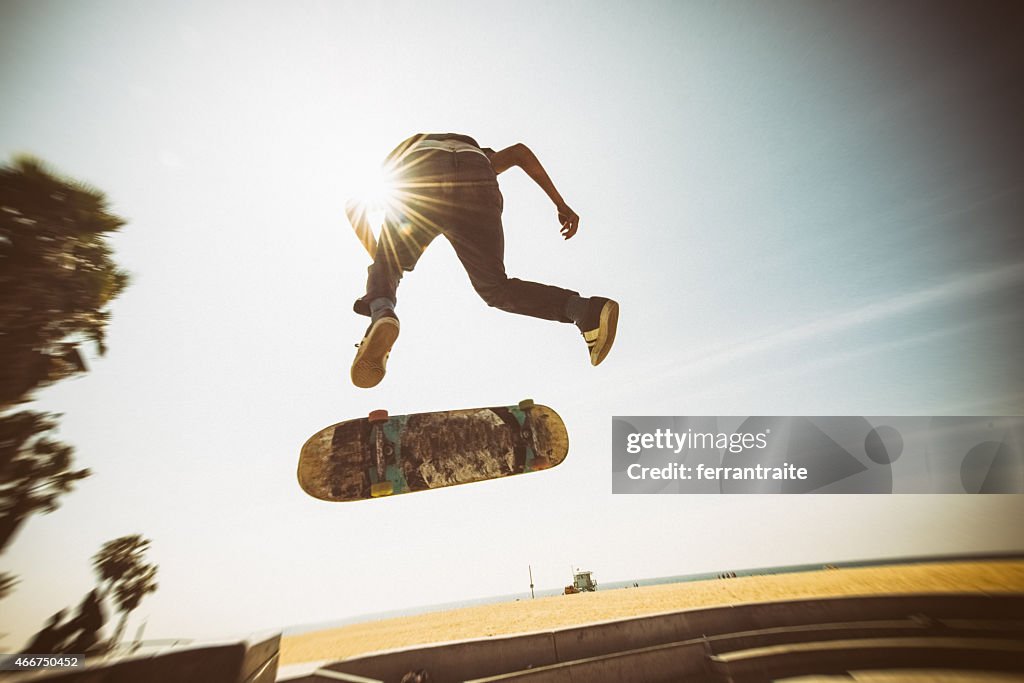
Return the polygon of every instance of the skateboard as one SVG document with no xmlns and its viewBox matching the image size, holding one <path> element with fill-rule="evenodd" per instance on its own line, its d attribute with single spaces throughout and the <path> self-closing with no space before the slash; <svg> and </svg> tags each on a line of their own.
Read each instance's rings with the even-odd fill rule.
<svg viewBox="0 0 1024 683">
<path fill-rule="evenodd" d="M 547 469 L 561 464 L 568 452 L 568 433 L 560 416 L 551 408 L 525 400 L 516 405 L 391 416 L 384 410 L 373 411 L 367 417 L 345 421 L 323 429 L 308 439 L 301 449 L 297 474 L 300 485 L 306 493 L 318 499 L 337 502 L 364 500 L 493 479 Z"/>
</svg>

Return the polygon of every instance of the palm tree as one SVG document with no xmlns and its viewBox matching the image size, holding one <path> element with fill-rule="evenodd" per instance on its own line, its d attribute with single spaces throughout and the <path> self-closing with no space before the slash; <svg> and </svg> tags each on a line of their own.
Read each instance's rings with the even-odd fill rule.
<svg viewBox="0 0 1024 683">
<path fill-rule="evenodd" d="M 125 220 L 108 211 L 109 201 L 103 193 L 78 181 L 56 175 L 37 159 L 25 156 L 15 158 L 11 165 L 0 165 L 0 257 L 4 265 L 0 275 L 0 347 L 0 409 L 26 401 L 35 390 L 86 369 L 79 348 L 92 341 L 100 354 L 105 353 L 105 331 L 110 318 L 108 305 L 126 288 L 129 278 L 114 262 L 108 236 L 123 227 Z"/>
<path fill-rule="evenodd" d="M 76 180 L 55 174 L 37 159 L 21 155 L 8 164 L 0 163 L 0 553 L 8 545 L 24 522 L 34 513 L 55 511 L 59 501 L 89 470 L 72 470 L 73 449 L 51 437 L 57 425 L 56 416 L 26 411 L 12 413 L 13 407 L 30 401 L 38 389 L 87 370 L 81 350 L 92 345 L 101 356 L 105 351 L 105 331 L 110 318 L 109 305 L 128 285 L 128 275 L 115 263 L 109 239 L 126 221 L 109 211 L 109 201 L 102 192 Z"/>
<path fill-rule="evenodd" d="M 0 573 L 0 599 L 6 596 L 13 588 L 17 582 L 17 578 L 7 573 Z"/>
<path fill-rule="evenodd" d="M 11 542 L 20 526 L 35 512 L 52 512 L 59 507 L 59 498 L 71 490 L 76 482 L 90 475 L 89 469 L 72 470 L 73 448 L 51 437 L 57 426 L 56 415 L 22 411 L 17 413 L 0 416 L 0 553 Z"/>
<path fill-rule="evenodd" d="M 158 586 L 155 580 L 158 566 L 143 562 L 143 556 L 151 542 L 139 535 L 128 535 L 105 543 L 93 559 L 93 566 L 99 578 L 105 597 L 110 597 L 122 614 L 110 643 L 116 644 L 121 638 L 130 612 L 135 610 L 146 595 L 155 591 Z"/>
</svg>

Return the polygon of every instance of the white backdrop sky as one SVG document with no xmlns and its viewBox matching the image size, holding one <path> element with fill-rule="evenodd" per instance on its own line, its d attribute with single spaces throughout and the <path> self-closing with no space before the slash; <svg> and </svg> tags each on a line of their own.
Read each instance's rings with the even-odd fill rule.
<svg viewBox="0 0 1024 683">
<path fill-rule="evenodd" d="M 884 6 L 866 7 L 857 21 L 814 3 L 127 2 L 0 2 L 0 155 L 28 152 L 105 191 L 129 223 L 115 239 L 116 259 L 133 274 L 133 284 L 114 305 L 107 357 L 90 359 L 91 373 L 44 392 L 37 406 L 64 414 L 60 436 L 76 447 L 76 464 L 95 470 L 55 513 L 32 518 L 0 562 L 22 582 L 0 606 L 0 650 L 18 647 L 53 611 L 77 603 L 94 582 L 89 560 L 105 540 L 133 532 L 150 537 L 161 589 L 142 603 L 128 632 L 147 619 L 147 637 L 211 637 L 527 589 L 529 563 L 540 588 L 564 585 L 572 563 L 607 581 L 755 566 L 918 554 L 1020 549 L 1024 504 L 1019 496 L 612 496 L 611 415 L 904 414 L 1022 414 L 1019 296 L 1024 272 L 1012 233 L 1019 228 L 1020 176 L 991 173 L 957 117 L 966 97 L 997 97 L 998 87 L 978 93 L 968 64 L 928 61 L 926 44 L 890 54 Z M 366 322 L 349 311 L 364 284 L 367 258 L 342 218 L 346 196 L 404 136 L 421 131 L 463 131 L 495 149 L 523 141 L 535 151 L 582 220 L 578 237 L 562 242 L 553 209 L 540 190 L 515 168 L 502 176 L 509 274 L 614 297 L 623 305 L 619 339 L 606 364 L 591 369 L 576 328 L 504 314 L 481 304 L 444 240 L 437 240 L 398 292 L 403 329 L 383 384 L 368 392 L 350 386 L 347 369 Z M 310 433 L 381 406 L 398 413 L 514 403 L 527 396 L 557 408 L 570 428 L 570 459 L 553 472 L 357 505 L 331 505 L 306 497 L 294 481 L 298 449 Z"/>
</svg>

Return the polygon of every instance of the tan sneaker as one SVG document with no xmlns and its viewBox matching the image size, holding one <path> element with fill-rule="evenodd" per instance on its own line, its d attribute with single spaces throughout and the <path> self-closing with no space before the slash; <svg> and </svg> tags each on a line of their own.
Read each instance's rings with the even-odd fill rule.
<svg viewBox="0 0 1024 683">
<path fill-rule="evenodd" d="M 358 349 L 351 368 L 351 379 L 354 385 L 361 388 L 371 388 L 380 383 L 386 372 L 386 364 L 392 347 L 398 336 L 400 327 L 398 319 L 393 316 L 385 316 L 371 323 L 362 341 L 357 345 Z"/>
<path fill-rule="evenodd" d="M 619 309 L 619 305 L 615 301 L 600 297 L 592 297 L 589 302 L 587 314 L 582 323 L 578 325 L 588 346 L 592 365 L 596 366 L 606 358 L 613 344 L 616 334 Z"/>
</svg>

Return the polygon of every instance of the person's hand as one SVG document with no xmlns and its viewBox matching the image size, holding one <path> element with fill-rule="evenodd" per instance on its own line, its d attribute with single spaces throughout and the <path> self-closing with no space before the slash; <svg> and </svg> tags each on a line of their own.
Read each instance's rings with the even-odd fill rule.
<svg viewBox="0 0 1024 683">
<path fill-rule="evenodd" d="M 558 217 L 561 227 L 560 232 L 565 239 L 569 239 L 575 235 L 578 229 L 579 221 L 579 217 L 571 208 L 564 204 L 557 207 Z"/>
</svg>

